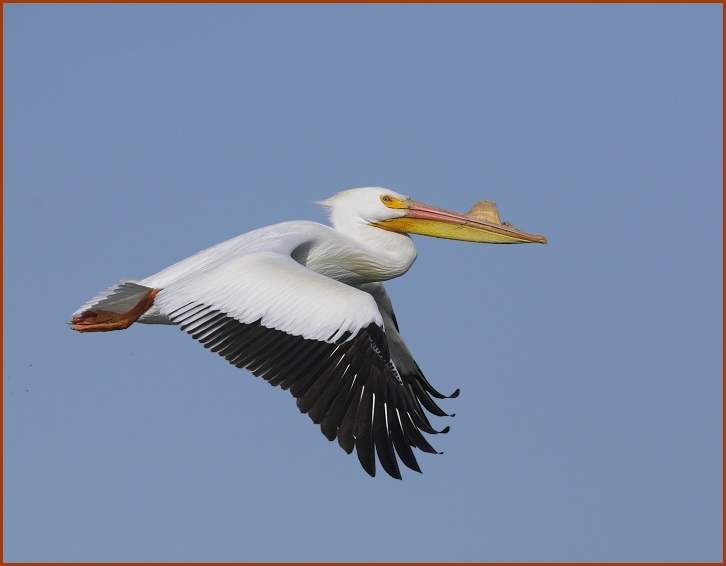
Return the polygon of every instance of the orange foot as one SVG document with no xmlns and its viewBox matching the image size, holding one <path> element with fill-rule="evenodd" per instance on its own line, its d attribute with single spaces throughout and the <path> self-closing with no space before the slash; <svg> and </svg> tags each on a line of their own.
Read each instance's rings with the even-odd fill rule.
<svg viewBox="0 0 726 566">
<path fill-rule="evenodd" d="M 136 306 L 126 313 L 116 313 L 109 311 L 100 310 L 93 311 L 89 310 L 84 312 L 79 316 L 74 317 L 69 323 L 72 329 L 81 332 L 94 332 L 103 331 L 122 330 L 127 328 L 132 324 L 152 306 L 155 297 L 160 290 L 155 288 L 146 293 Z"/>
</svg>

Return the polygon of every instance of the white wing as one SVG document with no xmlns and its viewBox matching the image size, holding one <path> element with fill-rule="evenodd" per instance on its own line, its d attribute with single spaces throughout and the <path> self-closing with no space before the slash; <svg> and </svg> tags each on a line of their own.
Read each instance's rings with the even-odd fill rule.
<svg viewBox="0 0 726 566">
<path fill-rule="evenodd" d="M 309 270 L 287 256 L 267 251 L 262 251 L 239 256 L 208 269 L 197 271 L 166 287 L 158 294 L 155 303 L 161 313 L 167 315 L 189 305 L 200 301 L 244 323 L 251 323 L 260 320 L 263 326 L 309 339 L 336 341 L 346 332 L 353 334 L 372 323 L 382 327 L 383 322 L 375 302 L 370 295 Z"/>
<path fill-rule="evenodd" d="M 275 386 L 291 390 L 301 412 L 307 413 L 330 441 L 337 437 L 341 447 L 349 453 L 355 448 L 363 469 L 375 476 L 375 453 L 390 476 L 401 478 L 396 456 L 409 468 L 420 471 L 411 447 L 436 453 L 420 432 L 435 433 L 418 403 L 392 363 L 382 315 L 372 295 L 309 270 L 286 255 L 260 251 L 234 257 L 188 274 L 163 288 L 156 297 L 155 304 L 160 313 L 179 325 L 194 338 L 238 367 L 247 369 Z"/>
</svg>

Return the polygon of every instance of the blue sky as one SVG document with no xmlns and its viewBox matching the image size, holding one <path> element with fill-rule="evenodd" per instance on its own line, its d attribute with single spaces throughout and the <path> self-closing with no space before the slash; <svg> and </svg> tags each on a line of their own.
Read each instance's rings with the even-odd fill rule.
<svg viewBox="0 0 726 566">
<path fill-rule="evenodd" d="M 4 12 L 4 557 L 5 561 L 718 561 L 722 559 L 723 120 L 722 116 L 722 5 L 176 5 L 5 5 Z M 122 277 L 145 277 L 201 249 L 257 227 L 292 219 L 326 220 L 316 201 L 346 188 L 381 185 L 431 204 L 463 212 L 478 199 L 496 200 L 503 220 L 548 237 L 548 246 L 488 246 L 415 237 L 420 256 L 408 274 L 388 285 L 403 334 L 429 380 L 443 392 L 461 388 L 460 398 L 441 403 L 454 416 L 449 434 L 431 440 L 444 455 L 420 455 L 423 474 L 372 478 L 296 410 L 292 397 L 216 357 L 173 327 L 135 326 L 123 332 L 79 336 L 64 323 L 84 301 Z"/>
</svg>

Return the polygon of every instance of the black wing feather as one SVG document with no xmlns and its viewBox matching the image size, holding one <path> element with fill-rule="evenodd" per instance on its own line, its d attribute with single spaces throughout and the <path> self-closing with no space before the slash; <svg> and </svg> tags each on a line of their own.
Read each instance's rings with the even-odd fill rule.
<svg viewBox="0 0 726 566">
<path fill-rule="evenodd" d="M 384 470 L 394 478 L 401 479 L 398 459 L 409 468 L 421 472 L 412 447 L 431 453 L 437 453 L 421 433 L 435 434 L 449 430 L 437 431 L 430 424 L 423 408 L 438 416 L 446 415 L 428 395 L 444 399 L 421 375 L 400 375 L 391 360 L 384 330 L 373 322 L 353 336 L 348 333 L 334 342 L 307 339 L 265 327 L 260 320 L 250 323 L 243 323 L 217 309 L 201 304 L 188 304 L 168 316 L 198 341 L 236 366 L 245 368 L 273 385 L 289 390 L 297 400 L 298 409 L 309 415 L 329 440 L 337 438 L 340 445 L 348 454 L 356 450 L 359 461 L 366 472 L 374 477 L 376 454 Z"/>
</svg>

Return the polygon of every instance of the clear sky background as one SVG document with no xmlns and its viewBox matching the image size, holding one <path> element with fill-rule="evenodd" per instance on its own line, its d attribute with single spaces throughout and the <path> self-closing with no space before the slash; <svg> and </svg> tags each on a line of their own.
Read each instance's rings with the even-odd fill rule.
<svg viewBox="0 0 726 566">
<path fill-rule="evenodd" d="M 127 5 L 79 6 L 5 5 L 4 14 L 4 559 L 10 561 L 716 561 L 722 560 L 722 232 L 722 5 L 342 5 Z M 66 327 L 70 314 L 93 295 L 123 277 L 145 277 L 199 250 L 257 227 L 294 219 L 326 220 L 316 201 L 346 188 L 381 185 L 431 204 L 463 211 L 480 198 L 497 201 L 502 219 L 549 238 L 548 246 L 488 246 L 416 237 L 420 257 L 409 273 L 388 285 L 404 336 L 428 378 L 443 392 L 461 388 L 460 398 L 443 402 L 452 432 L 430 439 L 444 455 L 421 455 L 422 476 L 405 469 L 403 481 L 370 476 L 296 409 L 293 398 L 210 353 L 176 328 L 136 325 L 127 331 L 80 336 Z"/>
</svg>

